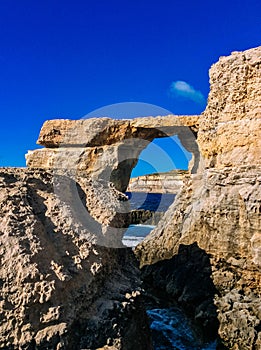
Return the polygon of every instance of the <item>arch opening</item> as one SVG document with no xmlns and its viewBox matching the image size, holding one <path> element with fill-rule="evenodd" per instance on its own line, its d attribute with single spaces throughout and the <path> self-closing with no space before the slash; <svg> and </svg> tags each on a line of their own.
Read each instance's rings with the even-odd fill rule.
<svg viewBox="0 0 261 350">
<path fill-rule="evenodd" d="M 169 172 L 173 170 L 188 170 L 189 164 L 192 158 L 191 152 L 187 151 L 185 147 L 181 143 L 180 139 L 177 135 L 168 136 L 159 138 L 155 138 L 141 153 L 139 157 L 138 161 L 136 165 L 133 169 L 131 174 L 131 178 L 146 175 L 157 173 L 164 173 Z"/>
<path fill-rule="evenodd" d="M 182 143 L 177 133 L 173 134 L 169 132 L 166 136 L 157 138 L 150 142 L 141 152 L 137 160 L 137 164 L 132 170 L 128 187 L 126 193 L 129 199 L 131 212 L 130 213 L 130 225 L 124 235 L 123 239 L 123 243 L 128 246 L 133 248 L 145 238 L 158 224 L 174 201 L 177 194 L 183 184 L 183 179 L 195 166 L 195 153 L 190 152 L 184 145 L 188 139 L 186 136 Z M 197 143 L 196 146 L 189 148 L 197 150 Z M 194 135 L 193 136 L 194 143 L 196 143 Z M 191 135 L 191 130 L 187 134 Z"/>
</svg>

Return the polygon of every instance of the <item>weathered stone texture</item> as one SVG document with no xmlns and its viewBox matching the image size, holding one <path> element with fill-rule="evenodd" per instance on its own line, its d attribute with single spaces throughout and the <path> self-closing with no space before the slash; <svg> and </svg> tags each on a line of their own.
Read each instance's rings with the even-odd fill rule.
<svg viewBox="0 0 261 350">
<path fill-rule="evenodd" d="M 193 173 L 200 165 L 200 156 L 195 137 L 198 128 L 199 116 L 172 116 L 139 118 L 131 120 L 115 120 L 107 118 L 97 118 L 77 120 L 53 120 L 45 122 L 41 130 L 38 143 L 47 147 L 29 152 L 26 156 L 27 166 L 31 168 L 56 169 L 71 169 L 76 173 L 82 171 L 96 179 L 102 179 L 113 182 L 116 188 L 122 191 L 126 191 L 130 177 L 132 171 L 142 150 L 155 138 L 173 135 L 178 135 L 183 145 L 193 156 L 190 168 Z"/>
<path fill-rule="evenodd" d="M 252 164 L 261 164 L 261 88 L 261 62 L 260 47 L 242 52 L 234 52 L 231 56 L 225 57 L 221 57 L 218 62 L 211 67 L 210 72 L 210 91 L 207 107 L 200 119 L 200 124 L 198 138 L 201 152 L 204 157 L 206 166 L 209 167 L 222 168 L 228 166 L 236 166 Z"/>
<path fill-rule="evenodd" d="M 61 119 L 53 120 L 49 120 L 45 122 L 41 130 L 37 143 L 44 146 L 49 147 L 68 146 L 68 145 L 90 147 L 109 145 L 130 138 L 139 138 L 152 139 L 155 137 L 160 137 L 163 133 L 170 134 L 175 133 L 177 130 L 179 133 L 179 127 L 191 127 L 194 132 L 198 132 L 199 116 L 178 116 L 170 115 L 168 116 L 150 117 L 138 118 L 130 120 L 117 120 L 104 117 L 105 118 L 97 118 L 74 120 L 67 120 Z"/>
<path fill-rule="evenodd" d="M 0 349 L 80 349 L 95 348 L 118 343 L 117 349 L 130 349 L 130 326 L 135 330 L 135 346 L 139 349 L 150 348 L 150 341 L 146 334 L 146 317 L 139 303 L 140 287 L 139 274 L 131 251 L 123 248 L 121 241 L 123 232 L 120 228 L 124 223 L 117 213 L 126 200 L 123 195 L 103 182 L 94 182 L 83 176 L 76 180 L 64 175 L 57 175 L 40 170 L 12 169 L 1 169 L 0 174 L 0 255 L 1 259 L 0 276 L 0 310 L 1 314 L 0 331 Z M 116 222 L 119 228 L 108 233 L 111 224 L 115 229 Z M 131 299 L 124 295 L 132 295 Z"/>
<path fill-rule="evenodd" d="M 234 169 L 228 168 L 221 170 L 206 170 L 203 175 L 186 176 L 184 180 L 185 184 L 182 188 L 171 208 L 165 215 L 164 219 L 153 233 L 155 237 L 159 236 L 157 241 L 152 240 L 150 235 L 140 245 L 143 263 L 156 261 L 164 255 L 164 251 L 172 256 L 177 250 L 180 244 L 190 244 L 196 241 L 210 253 L 225 259 L 235 255 L 251 257 L 251 261 L 261 267 L 261 247 L 258 249 L 261 220 L 259 213 L 261 206 L 260 173 L 261 169 L 254 166 L 248 168 L 244 167 Z M 150 244 L 154 244 L 154 249 L 150 249 Z M 157 245 L 160 249 L 156 250 Z"/>
<path fill-rule="evenodd" d="M 260 112 L 261 100 L 261 74 L 260 70 L 261 54 L 261 47 L 242 52 L 233 53 L 230 57 L 223 57 L 210 70 L 211 89 L 206 110 L 199 119 L 198 143 L 206 166 L 195 174 L 184 178 L 184 184 L 175 201 L 156 228 L 136 249 L 136 253 L 142 265 L 149 265 L 161 260 L 169 259 L 176 255 L 181 244 L 190 245 L 196 242 L 200 248 L 210 254 L 211 260 L 213 282 L 219 293 L 215 302 L 218 308 L 218 317 L 220 322 L 219 333 L 224 344 L 230 349 L 251 350 L 260 348 L 260 343 L 261 265 L 261 162 L 261 116 Z"/>
</svg>

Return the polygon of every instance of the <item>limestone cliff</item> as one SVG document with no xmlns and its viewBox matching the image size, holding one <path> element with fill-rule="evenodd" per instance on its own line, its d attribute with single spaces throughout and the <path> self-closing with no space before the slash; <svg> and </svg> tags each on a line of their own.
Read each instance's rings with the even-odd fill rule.
<svg viewBox="0 0 261 350">
<path fill-rule="evenodd" d="M 210 70 L 210 85 L 211 87 L 207 107 L 200 119 L 200 124 L 198 138 L 198 142 L 207 168 L 221 169 L 225 167 L 239 167 L 243 165 L 260 165 L 261 145 L 260 131 L 261 129 L 261 115 L 260 86 L 261 82 L 260 67 L 260 47 L 242 52 L 234 52 L 231 56 L 225 57 L 221 57 L 218 63 L 212 66 Z"/>
<path fill-rule="evenodd" d="M 157 227 L 136 249 L 136 253 L 143 265 L 152 264 L 160 260 L 169 259 L 176 255 L 181 245 L 188 246 L 196 242 L 200 248 L 209 254 L 212 267 L 212 279 L 217 290 L 216 303 L 220 323 L 219 332 L 223 342 L 229 349 L 261 349 L 261 343 L 261 308 L 261 272 L 261 210 L 261 142 L 261 47 L 242 52 L 236 52 L 228 57 L 222 57 L 210 70 L 211 89 L 206 110 L 199 119 L 198 143 L 206 167 L 193 175 L 185 177 L 183 186 L 172 206 Z"/>
<path fill-rule="evenodd" d="M 183 176 L 188 172 L 184 170 L 174 170 L 169 172 L 145 175 L 137 177 L 131 178 L 128 186 L 127 191 L 131 192 L 164 193 L 172 193 L 176 194 L 180 189 L 183 183 Z"/>
</svg>

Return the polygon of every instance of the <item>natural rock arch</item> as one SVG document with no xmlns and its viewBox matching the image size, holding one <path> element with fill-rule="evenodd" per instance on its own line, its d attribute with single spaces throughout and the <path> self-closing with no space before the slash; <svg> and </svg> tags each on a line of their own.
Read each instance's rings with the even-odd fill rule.
<svg viewBox="0 0 261 350">
<path fill-rule="evenodd" d="M 77 172 L 83 172 L 95 178 L 99 178 L 113 182 L 117 189 L 124 192 L 127 188 L 132 170 L 136 164 L 141 151 L 155 138 L 165 137 L 177 135 L 185 149 L 193 155 L 189 168 L 191 173 L 196 173 L 201 166 L 202 162 L 199 149 L 197 142 L 197 137 L 199 116 L 178 116 L 170 115 L 162 117 L 154 117 L 138 118 L 131 120 L 117 120 L 106 118 L 98 118 L 75 120 L 51 120 L 46 122 L 43 126 L 39 136 L 38 143 L 46 147 L 45 148 L 31 151 L 26 155 L 27 165 L 30 168 L 59 169 L 71 169 Z"/>
</svg>

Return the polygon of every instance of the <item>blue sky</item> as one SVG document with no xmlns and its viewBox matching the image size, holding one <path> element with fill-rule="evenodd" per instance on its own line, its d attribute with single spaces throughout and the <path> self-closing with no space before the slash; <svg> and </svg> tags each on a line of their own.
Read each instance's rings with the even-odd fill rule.
<svg viewBox="0 0 261 350">
<path fill-rule="evenodd" d="M 0 110 L 1 119 L 0 166 L 25 166 L 24 155 L 28 149 L 34 149 L 41 125 L 46 119 L 61 118 L 77 119 L 103 106 L 124 102 L 140 102 L 156 105 L 168 110 L 175 114 L 197 114 L 204 110 L 209 89 L 208 69 L 221 56 L 260 45 L 261 31 L 261 6 L 259 1 L 212 1 L 134 0 L 130 1 L 106 0 L 93 1 L 83 0 L 9 0 L 2 0 L 0 4 Z"/>
</svg>

